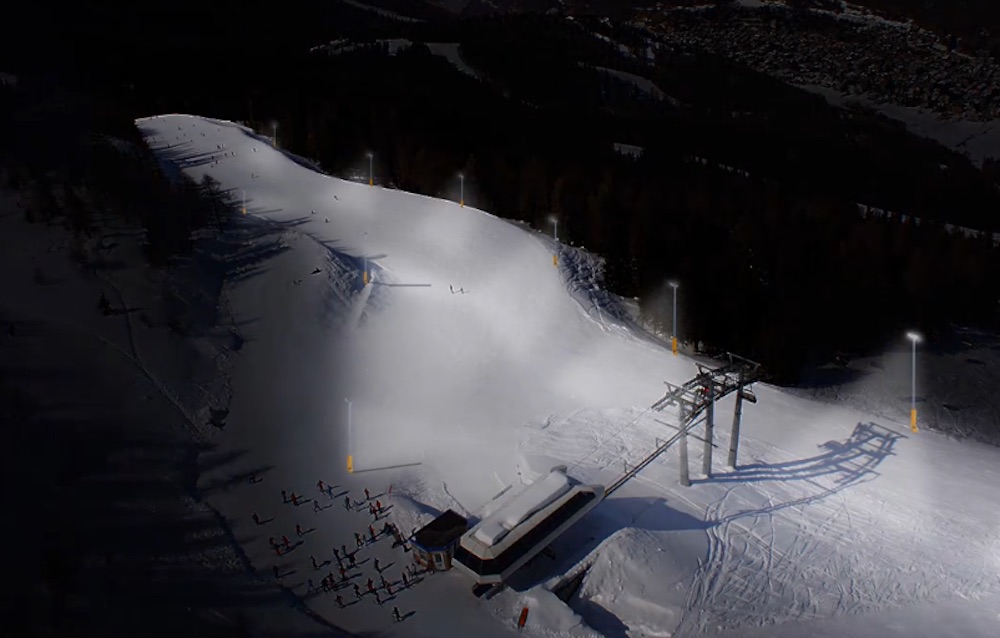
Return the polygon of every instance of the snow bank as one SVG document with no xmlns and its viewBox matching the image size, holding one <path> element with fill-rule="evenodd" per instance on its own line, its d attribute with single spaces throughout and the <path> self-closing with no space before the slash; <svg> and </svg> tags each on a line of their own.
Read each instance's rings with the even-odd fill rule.
<svg viewBox="0 0 1000 638">
<path fill-rule="evenodd" d="M 608 631 L 614 622 L 610 615 L 617 619 L 628 628 L 628 636 L 671 636 L 687 605 L 689 561 L 677 557 L 671 550 L 670 534 L 628 528 L 618 531 L 600 545 L 587 560 L 588 570 L 572 607 L 597 631 Z"/>
<path fill-rule="evenodd" d="M 540 586 L 538 586 L 519 594 L 508 591 L 502 594 L 503 603 L 499 617 L 517 620 L 523 608 L 528 607 L 528 615 L 524 630 L 527 635 L 548 636 L 570 635 L 576 638 L 601 638 L 602 635 L 586 625 L 581 617 L 551 592 Z"/>
</svg>

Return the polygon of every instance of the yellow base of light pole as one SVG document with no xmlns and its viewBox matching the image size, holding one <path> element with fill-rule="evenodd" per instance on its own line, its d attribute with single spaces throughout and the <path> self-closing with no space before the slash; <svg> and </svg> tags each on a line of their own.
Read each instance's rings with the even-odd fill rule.
<svg viewBox="0 0 1000 638">
<path fill-rule="evenodd" d="M 369 276 L 367 271 L 363 271 L 363 282 L 366 286 L 369 282 Z"/>
<path fill-rule="evenodd" d="M 558 258 L 557 254 L 553 254 L 553 266 L 558 266 Z"/>
<path fill-rule="evenodd" d="M 347 459 L 347 470 L 349 473 L 353 473 L 353 456 L 348 454 Z"/>
<path fill-rule="evenodd" d="M 672 337 L 671 345 L 672 353 L 675 355 L 679 354 L 678 353 L 678 346 L 677 339 L 676 337 Z"/>
<path fill-rule="evenodd" d="M 460 200 L 460 206 L 463 207 L 464 207 L 464 199 Z"/>
<path fill-rule="evenodd" d="M 917 423 L 917 409 L 913 408 L 910 415 L 910 425 L 911 429 L 914 433 L 918 432 Z"/>
<path fill-rule="evenodd" d="M 371 177 L 369 181 L 369 186 L 372 187 L 373 187 L 373 180 Z"/>
<path fill-rule="evenodd" d="M 243 207 L 241 210 L 243 215 L 245 216 L 247 214 L 247 210 L 246 207 Z"/>
</svg>

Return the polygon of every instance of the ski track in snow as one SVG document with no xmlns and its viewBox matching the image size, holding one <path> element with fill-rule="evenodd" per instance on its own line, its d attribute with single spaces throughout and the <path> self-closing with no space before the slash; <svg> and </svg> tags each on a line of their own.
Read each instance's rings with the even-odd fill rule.
<svg viewBox="0 0 1000 638">
<path fill-rule="evenodd" d="M 144 375 L 158 390 L 160 394 L 170 402 L 189 425 L 192 431 L 201 433 L 196 421 L 173 392 L 172 392 L 153 374 L 145 363 L 136 345 L 133 326 L 130 312 L 123 312 L 131 355 L 124 353 L 140 369 Z M 123 309 L 129 308 L 128 302 L 119 286 L 101 273 L 97 271 L 96 276 L 110 286 L 114 290 Z"/>
</svg>

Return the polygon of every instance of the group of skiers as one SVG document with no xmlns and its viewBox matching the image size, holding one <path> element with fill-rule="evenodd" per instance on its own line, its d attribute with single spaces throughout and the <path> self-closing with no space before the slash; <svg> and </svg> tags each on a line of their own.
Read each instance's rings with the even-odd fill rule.
<svg viewBox="0 0 1000 638">
<path fill-rule="evenodd" d="M 366 487 L 364 501 L 352 501 L 349 496 L 344 496 L 344 508 L 356 512 L 366 505 L 373 520 L 367 527 L 367 533 L 354 533 L 356 546 L 353 552 L 349 552 L 345 544 L 333 548 L 333 558 L 337 565 L 338 578 L 332 570 L 320 580 L 318 589 L 312 578 L 307 581 L 307 593 L 336 593 L 335 600 L 340 608 L 347 607 L 340 590 L 347 586 L 352 577 L 348 572 L 357 567 L 356 554 L 365 545 L 377 542 L 379 536 L 391 534 L 395 540 L 393 547 L 406 545 L 397 527 L 386 520 L 378 530 L 375 525 L 387 512 L 378 496 L 374 498 Z M 378 585 L 372 578 L 368 578 L 364 592 L 357 583 L 352 584 L 355 597 L 359 602 L 366 593 L 372 595 L 380 607 L 385 601 L 379 591 L 386 593 L 391 598 L 394 594 L 394 585 L 407 589 L 414 581 L 417 571 L 409 564 L 401 574 L 401 580 L 396 583 L 387 579 L 384 574 L 385 568 L 376 557 L 372 562 L 378 576 Z M 269 537 L 269 543 L 278 557 L 294 549 L 287 536 L 282 535 L 279 540 L 274 537 Z M 309 501 L 296 493 L 281 490 L 283 502 L 297 506 Z M 317 482 L 317 490 L 332 500 L 334 486 L 329 486 L 321 480 Z M 320 563 L 314 556 L 309 556 L 314 571 L 319 571 L 332 561 Z M 395 606 L 392 611 L 393 619 L 398 622 L 405 618 Z M 300 538 L 313 530 L 304 530 L 300 524 L 296 524 L 296 533 Z M 255 512 L 252 518 L 257 526 L 266 523 Z M 275 578 L 280 580 L 283 575 L 276 564 L 274 570 Z M 324 509 L 314 501 L 314 513 Z"/>
</svg>

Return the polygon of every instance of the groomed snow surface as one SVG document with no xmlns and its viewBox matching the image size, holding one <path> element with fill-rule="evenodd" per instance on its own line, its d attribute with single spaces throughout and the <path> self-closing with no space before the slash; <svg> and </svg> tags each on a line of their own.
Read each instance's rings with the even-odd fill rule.
<svg viewBox="0 0 1000 638">
<path fill-rule="evenodd" d="M 677 484 L 677 451 L 668 452 L 584 518 L 551 547 L 556 558 L 541 556 L 524 568 L 513 587 L 488 600 L 473 598 L 470 581 L 458 571 L 423 576 L 403 590 L 400 572 L 412 557 L 384 536 L 359 548 L 350 583 L 379 582 L 375 558 L 394 589 L 356 599 L 350 586 L 340 590 L 345 608 L 329 593 L 307 591 L 330 571 L 339 579 L 332 549 L 356 547 L 354 533 L 369 533 L 364 488 L 383 504 L 387 519 L 407 533 L 449 507 L 476 520 L 504 503 L 492 497 L 511 484 L 510 494 L 563 463 L 576 481 L 607 484 L 670 435 L 675 416 L 646 409 L 664 392 L 663 380 L 682 383 L 696 373 L 693 359 L 677 357 L 615 316 L 582 306 L 579 261 L 552 267 L 553 241 L 472 207 L 340 180 L 308 170 L 239 125 L 180 114 L 142 119 L 137 123 L 154 152 L 198 181 L 208 173 L 239 201 L 245 191 L 249 214 L 232 233 L 245 237 L 247 261 L 219 293 L 242 346 L 224 359 L 211 396 L 229 398 L 228 426 L 213 433 L 213 443 L 237 460 L 222 469 L 202 468 L 203 484 L 224 483 L 233 471 L 259 471 L 260 482 L 233 482 L 205 498 L 228 519 L 254 569 L 297 593 L 314 612 L 348 631 L 413 636 L 512 636 L 521 607 L 531 610 L 524 633 L 541 636 L 786 636 L 823 635 L 994 636 L 1000 634 L 1000 496 L 1000 449 L 908 431 L 906 396 L 887 396 L 878 417 L 834 403 L 819 403 L 763 384 L 755 389 L 759 403 L 745 406 L 739 467 L 723 468 L 733 398 L 718 403 L 715 475 L 684 489 Z M 579 587 L 567 606 L 549 590 L 576 576 Z M 277 557 L 267 539 L 284 535 L 293 549 Z M 700 467 L 701 443 L 692 442 L 692 470 Z M 281 490 L 304 496 L 299 505 L 282 502 Z M 148 366 L 166 359 L 149 347 Z M 345 471 L 347 453 L 353 454 L 355 473 Z M 392 621 L 394 605 L 406 618 Z"/>
</svg>

